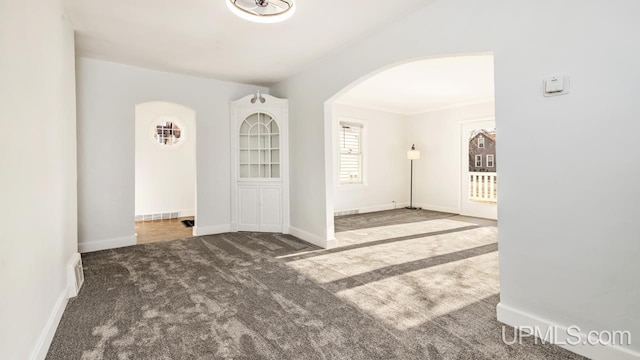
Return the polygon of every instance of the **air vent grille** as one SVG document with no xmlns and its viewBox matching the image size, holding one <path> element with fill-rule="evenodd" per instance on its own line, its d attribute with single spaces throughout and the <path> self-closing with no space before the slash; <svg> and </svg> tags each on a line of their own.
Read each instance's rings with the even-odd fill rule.
<svg viewBox="0 0 640 360">
<path fill-rule="evenodd" d="M 179 212 L 168 212 L 166 213 L 158 213 L 152 214 L 136 215 L 135 218 L 135 222 L 151 221 L 160 220 L 175 219 L 179 218 Z"/>
</svg>

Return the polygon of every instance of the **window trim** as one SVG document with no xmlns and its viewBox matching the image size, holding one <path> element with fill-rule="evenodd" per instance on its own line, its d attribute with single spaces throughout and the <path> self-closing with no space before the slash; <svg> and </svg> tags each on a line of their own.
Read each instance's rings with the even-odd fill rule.
<svg viewBox="0 0 640 360">
<path fill-rule="evenodd" d="M 486 157 L 486 167 L 491 167 L 491 168 L 495 167 L 495 158 L 493 154 L 487 154 Z M 490 158 L 491 160 L 491 161 L 489 160 Z"/>
<path fill-rule="evenodd" d="M 480 135 L 477 139 L 477 144 L 478 148 L 485 148 L 485 139 L 483 135 Z"/>
<path fill-rule="evenodd" d="M 368 186 L 367 179 L 368 162 L 367 139 L 367 131 L 368 123 L 364 120 L 341 117 L 337 119 L 335 138 L 336 143 L 335 148 L 336 155 L 335 157 L 336 163 L 334 167 L 335 169 L 335 180 L 336 188 L 345 190 L 364 187 Z M 361 182 L 340 182 L 341 164 L 341 156 L 342 154 L 340 146 L 340 132 L 343 125 L 349 125 L 361 127 L 360 138 L 360 172 Z"/>
</svg>

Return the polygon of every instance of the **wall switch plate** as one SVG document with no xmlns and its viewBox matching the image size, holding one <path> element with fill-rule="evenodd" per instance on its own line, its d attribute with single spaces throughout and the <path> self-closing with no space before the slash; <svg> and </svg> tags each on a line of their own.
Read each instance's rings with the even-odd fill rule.
<svg viewBox="0 0 640 360">
<path fill-rule="evenodd" d="M 550 93 L 559 92 L 563 91 L 563 76 L 555 75 L 545 79 L 545 92 Z"/>
<path fill-rule="evenodd" d="M 562 95 L 569 93 L 569 84 L 570 86 L 569 76 L 560 74 L 556 74 L 545 78 L 543 82 L 543 96 L 548 97 Z"/>
</svg>

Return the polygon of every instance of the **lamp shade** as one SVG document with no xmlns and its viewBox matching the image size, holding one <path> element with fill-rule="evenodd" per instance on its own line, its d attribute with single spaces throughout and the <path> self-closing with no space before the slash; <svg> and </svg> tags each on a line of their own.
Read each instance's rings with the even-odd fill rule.
<svg viewBox="0 0 640 360">
<path fill-rule="evenodd" d="M 415 149 L 415 145 L 412 145 L 411 149 L 407 152 L 407 159 L 412 160 L 416 160 L 420 159 L 420 151 Z"/>
<path fill-rule="evenodd" d="M 412 160 L 416 160 L 420 159 L 420 151 L 418 150 L 411 150 L 407 152 L 407 159 Z"/>
</svg>

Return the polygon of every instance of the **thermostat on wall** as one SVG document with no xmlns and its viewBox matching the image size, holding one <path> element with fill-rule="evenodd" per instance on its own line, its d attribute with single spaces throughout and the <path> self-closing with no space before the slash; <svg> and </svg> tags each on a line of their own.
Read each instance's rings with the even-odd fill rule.
<svg viewBox="0 0 640 360">
<path fill-rule="evenodd" d="M 569 93 L 569 76 L 565 75 L 558 74 L 552 75 L 544 79 L 543 86 L 543 95 L 546 97 L 562 95 Z"/>
</svg>

